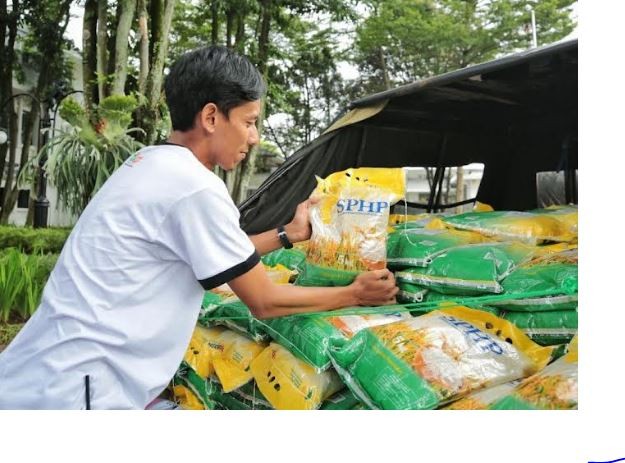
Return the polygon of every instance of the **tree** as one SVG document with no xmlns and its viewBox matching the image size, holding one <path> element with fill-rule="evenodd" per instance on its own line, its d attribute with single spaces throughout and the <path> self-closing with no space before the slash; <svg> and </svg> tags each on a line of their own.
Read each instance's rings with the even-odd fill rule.
<svg viewBox="0 0 625 463">
<path fill-rule="evenodd" d="M 371 13 L 358 27 L 354 58 L 362 74 L 362 80 L 355 85 L 361 92 L 370 93 L 482 62 L 512 52 L 527 48 L 531 45 L 531 34 L 527 27 L 530 21 L 530 7 L 536 11 L 538 37 L 542 45 L 566 36 L 573 30 L 574 24 L 570 16 L 571 6 L 576 0 L 500 0 L 496 1 L 456 0 L 368 0 Z"/>
<path fill-rule="evenodd" d="M 314 139 L 330 124 L 336 111 L 344 104 L 344 82 L 337 70 L 337 62 L 344 56 L 336 47 L 338 40 L 336 31 L 330 26 L 323 27 L 313 21 L 297 20 L 284 34 L 284 45 L 269 68 L 269 77 L 270 85 L 268 103 L 269 114 L 281 113 L 288 114 L 288 123 L 275 128 L 270 127 L 268 137 L 274 140 L 286 156 Z"/>
<path fill-rule="evenodd" d="M 36 71 L 37 78 L 35 86 L 28 92 L 34 96 L 22 133 L 29 134 L 35 132 L 40 116 L 39 110 L 47 111 L 59 90 L 59 81 L 63 78 L 67 79 L 70 69 L 63 52 L 70 46 L 63 36 L 69 20 L 69 9 L 72 0 L 52 1 L 37 1 L 31 0 L 21 3 L 14 0 L 10 14 L 2 16 L 12 18 L 3 22 L 9 28 L 9 42 L 15 43 L 18 25 L 23 23 L 25 32 L 21 40 L 22 48 L 18 55 L 15 51 L 3 50 L 3 54 L 7 57 L 9 66 L 2 70 L 3 84 L 2 101 L 7 101 L 12 93 L 12 84 L 14 76 L 20 77 L 14 67 L 18 62 L 23 68 L 28 67 Z M 4 175 L 4 171 L 7 166 L 5 186 L 0 197 L 0 223 L 7 223 L 10 214 L 14 208 L 18 194 L 18 178 L 29 161 L 32 137 L 28 136 L 24 137 L 20 153 L 17 173 L 13 167 L 17 159 L 17 117 L 12 102 L 6 104 L 9 114 L 8 119 L 11 137 L 8 161 L 5 165 L 6 151 L 0 150 L 0 179 Z M 6 14 L 7 10 L 5 1 L 2 11 Z"/>
</svg>

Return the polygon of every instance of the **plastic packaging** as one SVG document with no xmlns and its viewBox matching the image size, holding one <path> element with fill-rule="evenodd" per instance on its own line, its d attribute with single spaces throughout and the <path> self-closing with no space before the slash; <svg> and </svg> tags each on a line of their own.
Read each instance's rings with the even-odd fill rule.
<svg viewBox="0 0 625 463">
<path fill-rule="evenodd" d="M 500 293 L 504 291 L 500 281 L 510 273 L 517 264 L 530 257 L 533 251 L 532 247 L 513 242 L 507 243 L 488 243 L 460 246 L 449 249 L 440 254 L 425 268 L 409 268 L 395 273 L 395 277 L 400 281 L 415 284 L 428 289 L 434 289 L 440 293 L 454 295 L 471 295 L 489 293 Z"/>
<path fill-rule="evenodd" d="M 513 211 L 491 211 L 489 212 L 471 212 L 444 218 L 443 221 L 450 226 L 459 229 L 474 231 L 502 241 L 517 240 L 534 245 L 547 241 L 567 242 L 576 239 L 577 235 L 569 231 L 569 226 L 564 222 L 548 214 Z"/>
<path fill-rule="evenodd" d="M 340 380 L 334 371 L 330 370 L 319 373 L 314 367 L 295 357 L 286 349 L 276 343 L 272 343 L 251 363 L 251 369 L 257 385 L 263 395 L 275 409 L 288 410 L 307 410 L 318 409 L 323 401 L 344 387 Z"/>
<path fill-rule="evenodd" d="M 366 168 L 359 168 L 333 173 L 325 179 L 317 178 L 318 184 L 311 197 L 319 198 L 318 202 L 310 207 L 310 216 L 312 231 L 306 259 L 295 284 L 306 286 L 344 286 L 350 284 L 358 274 L 364 271 L 385 268 L 386 264 L 386 242 L 388 218 L 391 206 L 405 195 L 405 175 L 402 169 Z"/>
<path fill-rule="evenodd" d="M 342 340 L 349 339 L 359 331 L 368 327 L 383 325 L 411 317 L 407 311 L 398 311 L 394 313 L 354 315 L 319 317 L 321 316 L 305 316 L 279 317 L 265 321 L 265 331 L 270 334 L 273 339 L 299 358 L 312 365 L 319 371 L 327 370 L 331 365 L 329 354 L 329 346 L 335 340 Z"/>
<path fill-rule="evenodd" d="M 491 408 L 496 410 L 537 409 L 560 410 L 577 409 L 578 401 L 578 350 L 577 345 L 578 339 L 576 335 L 572 341 L 567 354 L 558 359 L 541 371 L 523 381 L 515 387 L 514 391 L 494 404 Z"/>
<path fill-rule="evenodd" d="M 485 312 L 459 306 L 432 312 L 419 317 L 361 331 L 348 342 L 332 346 L 331 355 L 334 366 L 346 385 L 370 408 L 395 409 L 433 409 L 479 389 L 504 383 L 528 376 L 544 367 L 550 359 L 553 348 L 542 347 L 534 343 L 517 328 L 508 322 Z"/>
</svg>

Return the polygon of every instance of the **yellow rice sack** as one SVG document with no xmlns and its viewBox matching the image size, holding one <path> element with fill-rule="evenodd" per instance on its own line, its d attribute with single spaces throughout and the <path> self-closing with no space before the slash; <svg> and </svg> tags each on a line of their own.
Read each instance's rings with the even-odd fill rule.
<svg viewBox="0 0 625 463">
<path fill-rule="evenodd" d="M 218 340 L 225 328 L 218 327 L 208 328 L 196 326 L 192 335 L 187 351 L 185 352 L 184 359 L 196 372 L 200 376 L 205 379 L 212 374 L 214 370 L 212 361 L 213 353 L 223 348 Z"/>
<path fill-rule="evenodd" d="M 314 367 L 295 357 L 287 350 L 278 344 L 272 342 L 251 364 L 252 374 L 260 391 L 275 409 L 290 410 L 307 410 L 318 409 L 323 401 L 344 387 L 342 383 L 334 371 L 330 370 L 319 373 Z"/>
<path fill-rule="evenodd" d="M 519 240 L 532 245 L 550 241 L 563 242 L 573 241 L 577 236 L 569 230 L 569 225 L 549 214 L 529 212 L 509 211 L 492 211 L 488 212 L 471 212 L 447 217 L 442 220 L 449 226 L 459 229 L 478 232 L 501 241 Z"/>
<path fill-rule="evenodd" d="M 250 367 L 251 362 L 267 347 L 267 344 L 254 341 L 236 332 L 230 330 L 226 330 L 219 336 L 217 341 L 220 345 L 222 349 L 213 355 L 213 367 L 224 392 L 228 393 L 244 385 L 252 379 L 252 373 Z"/>
<path fill-rule="evenodd" d="M 311 197 L 320 199 L 310 209 L 310 218 L 312 226 L 312 233 L 309 243 L 306 260 L 297 280 L 297 284 L 307 286 L 344 286 L 350 284 L 358 273 L 369 270 L 386 268 L 386 247 L 387 227 L 390 207 L 405 195 L 405 174 L 402 169 L 366 168 L 359 168 L 333 173 L 325 179 L 317 178 L 318 184 Z"/>
</svg>

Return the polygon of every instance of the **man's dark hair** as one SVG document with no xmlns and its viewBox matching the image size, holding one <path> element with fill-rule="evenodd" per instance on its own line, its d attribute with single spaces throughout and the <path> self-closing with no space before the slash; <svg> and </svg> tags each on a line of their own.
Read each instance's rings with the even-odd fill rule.
<svg viewBox="0 0 625 463">
<path fill-rule="evenodd" d="M 212 101 L 227 118 L 231 109 L 247 102 L 260 99 L 265 91 L 265 86 L 259 72 L 247 58 L 223 46 L 209 46 L 190 51 L 181 56 L 172 66 L 165 80 L 165 92 L 167 104 L 169 108 L 172 124 L 174 130 L 186 131 L 193 127 L 195 117 L 205 105 Z"/>
</svg>

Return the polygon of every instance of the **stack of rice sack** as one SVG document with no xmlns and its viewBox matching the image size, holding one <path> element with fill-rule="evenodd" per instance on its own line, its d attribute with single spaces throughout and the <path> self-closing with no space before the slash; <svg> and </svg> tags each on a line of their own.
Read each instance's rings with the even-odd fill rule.
<svg viewBox="0 0 625 463">
<path fill-rule="evenodd" d="M 314 194 L 320 199 L 311 209 L 312 235 L 305 248 L 276 251 L 262 258 L 276 283 L 323 286 L 349 285 L 361 271 L 388 267 L 395 270 L 403 306 L 284 317 L 267 320 L 256 320 L 246 306 L 225 286 L 207 294 L 190 349 L 174 381 L 178 399 L 186 408 L 221 409 L 415 409 L 464 408 L 476 407 L 478 402 L 502 408 L 576 408 L 576 399 L 535 403 L 527 399 L 529 389 L 550 379 L 564 361 L 571 372 L 571 354 L 555 361 L 562 352 L 554 343 L 567 342 L 575 331 L 562 328 L 576 326 L 577 286 L 575 210 L 534 211 L 526 214 L 485 212 L 457 215 L 389 216 L 390 206 L 403 196 L 405 184 L 403 169 L 350 169 L 320 180 Z M 209 351 L 208 368 L 202 353 L 201 344 Z M 235 339 L 236 348 L 226 346 Z"/>
<path fill-rule="evenodd" d="M 577 208 L 568 206 L 543 209 L 527 212 L 474 212 L 422 221 L 419 227 L 396 227 L 390 235 L 387 243 L 389 268 L 394 269 L 400 292 L 397 299 L 405 303 L 432 302 L 450 300 L 472 305 L 499 315 L 522 329 L 533 339 L 544 346 L 569 342 L 577 330 Z"/>
</svg>

